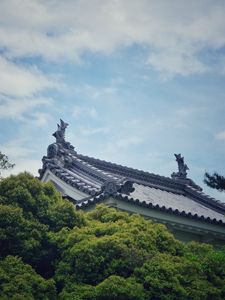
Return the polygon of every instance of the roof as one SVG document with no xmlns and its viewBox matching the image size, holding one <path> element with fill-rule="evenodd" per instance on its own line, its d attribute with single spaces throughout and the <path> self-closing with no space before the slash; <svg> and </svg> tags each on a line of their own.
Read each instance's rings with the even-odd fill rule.
<svg viewBox="0 0 225 300">
<path fill-rule="evenodd" d="M 192 181 L 187 175 L 188 168 L 180 154 L 175 154 L 178 165 L 178 172 L 174 173 L 169 177 L 162 176 L 109 162 L 78 154 L 70 143 L 65 141 L 65 130 L 68 125 L 61 120 L 58 130 L 53 134 L 56 138 L 56 142 L 48 146 L 47 155 L 42 158 L 43 166 L 39 171 L 41 180 L 47 170 L 48 170 L 63 182 L 73 188 L 82 192 L 84 196 L 80 199 L 73 199 L 76 203 L 76 208 L 81 209 L 102 201 L 111 195 L 118 199 L 138 205 L 165 211 L 171 213 L 201 220 L 212 223 L 221 224 L 225 225 L 225 204 L 203 193 L 201 188 Z"/>
</svg>

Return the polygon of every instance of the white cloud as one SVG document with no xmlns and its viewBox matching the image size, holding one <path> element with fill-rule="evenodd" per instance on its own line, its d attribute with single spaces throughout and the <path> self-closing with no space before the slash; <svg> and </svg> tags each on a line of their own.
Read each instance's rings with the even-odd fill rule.
<svg viewBox="0 0 225 300">
<path fill-rule="evenodd" d="M 97 134 L 104 134 L 108 132 L 109 132 L 109 128 L 105 127 L 99 127 L 95 128 L 81 128 L 80 131 L 81 135 L 85 136 L 89 136 Z"/>
<path fill-rule="evenodd" d="M 9 141 L 9 142 L 3 145 L 1 145 L 1 150 L 2 152 L 8 154 L 6 155 L 10 157 L 10 160 L 14 160 L 18 159 L 25 158 L 31 154 L 32 154 L 36 151 L 35 150 L 26 145 L 27 141 L 28 140 L 24 137 L 20 137 Z"/>
<path fill-rule="evenodd" d="M 220 132 L 215 135 L 215 138 L 219 140 L 225 140 L 225 130 L 221 132 Z"/>
<path fill-rule="evenodd" d="M 0 33 L 0 46 L 8 57 L 40 56 L 48 60 L 79 60 L 85 50 L 108 54 L 122 46 L 128 46 L 134 44 L 143 45 L 149 49 L 148 63 L 162 73 L 167 73 L 171 76 L 175 74 L 184 75 L 206 72 L 210 67 L 209 63 L 199 60 L 199 54 L 207 48 L 212 52 L 225 46 L 225 5 L 224 1 L 197 0 L 184 1 L 178 0 L 171 1 L 129 0 L 109 0 L 103 1 L 99 0 L 67 1 L 51 1 L 25 0 L 21 1 L 9 0 L 2 0 L 0 6 L 0 16 L 1 20 Z"/>
<path fill-rule="evenodd" d="M 38 98 L 33 97 L 25 98 L 15 98 L 7 97 L 3 95 L 0 94 L 0 118 L 8 118 L 15 119 L 24 120 L 27 118 L 27 114 L 31 113 L 33 109 L 35 109 L 41 106 L 48 106 L 52 104 L 52 99 L 48 98 Z M 40 114 L 36 112 L 37 113 L 33 113 L 32 118 L 37 120 L 39 118 L 40 120 Z"/>
<path fill-rule="evenodd" d="M 80 87 L 76 87 L 74 92 L 81 95 L 86 97 L 88 99 L 94 99 L 92 100 L 102 99 L 104 100 L 109 97 L 115 95 L 118 89 L 117 88 L 115 85 L 115 83 L 112 83 L 112 84 L 108 86 L 98 87 L 87 84 L 81 85 Z"/>
<path fill-rule="evenodd" d="M 51 78 L 51 76 L 47 76 L 42 73 L 35 67 L 31 67 L 27 68 L 23 66 L 10 61 L 4 57 L 0 55 L 0 118 L 8 118 L 21 120 L 25 121 L 32 112 L 32 120 L 36 121 L 37 125 L 41 125 L 44 121 L 43 116 L 43 112 L 41 118 L 41 112 L 37 111 L 33 112 L 34 109 L 45 107 L 51 105 L 54 101 L 50 98 L 40 96 L 42 92 L 52 88 L 58 89 L 60 85 L 59 84 L 57 78 Z"/>
<path fill-rule="evenodd" d="M 33 112 L 31 113 L 29 118 L 27 118 L 27 121 L 31 127 L 31 124 L 33 127 L 33 125 L 35 126 L 42 127 L 49 123 L 52 119 L 52 116 L 50 114 L 42 112 Z"/>
<path fill-rule="evenodd" d="M 15 163 L 15 167 L 13 169 L 5 170 L 1 170 L 1 176 L 5 177 L 13 174 L 17 174 L 20 172 L 28 171 L 34 175 L 38 175 L 38 169 L 41 168 L 41 159 L 34 159 L 33 157 L 39 155 L 40 148 L 32 142 L 30 142 L 30 138 L 28 134 L 28 127 L 25 126 L 17 138 L 12 139 L 5 143 L 0 145 L 1 152 L 7 155 L 9 159 L 10 163 Z"/>
<path fill-rule="evenodd" d="M 51 88 L 56 87 L 56 83 L 55 83 L 46 76 L 44 75 L 34 67 L 29 69 L 22 66 L 17 65 L 0 56 L 0 92 L 7 95 L 14 97 L 28 97 L 47 88 Z"/>
<path fill-rule="evenodd" d="M 163 79 L 167 79 L 171 76 L 176 75 L 181 75 L 185 76 L 195 74 L 200 74 L 205 72 L 209 69 L 193 55 L 189 55 L 184 53 L 180 53 L 176 52 L 172 53 L 168 53 L 168 51 L 163 51 L 159 52 L 150 54 L 149 58 L 148 59 L 148 63 L 151 65 L 158 71 L 162 74 L 165 74 Z"/>
<path fill-rule="evenodd" d="M 95 119 L 98 115 L 96 109 L 93 107 L 74 106 L 72 110 L 72 115 L 76 118 L 85 116 L 86 117 L 90 117 Z"/>
</svg>

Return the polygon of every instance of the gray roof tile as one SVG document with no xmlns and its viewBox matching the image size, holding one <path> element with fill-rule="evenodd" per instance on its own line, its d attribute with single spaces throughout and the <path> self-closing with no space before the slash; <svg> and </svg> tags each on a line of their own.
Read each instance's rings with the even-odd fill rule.
<svg viewBox="0 0 225 300">
<path fill-rule="evenodd" d="M 194 216 L 195 214 L 199 217 L 203 216 L 205 218 L 209 217 L 211 219 L 216 219 L 217 221 L 221 220 L 221 221 L 225 222 L 225 217 L 223 214 L 216 211 L 204 205 L 193 200 L 186 196 L 173 193 L 154 188 L 137 184 L 134 184 L 135 191 L 130 194 L 131 198 L 138 199 L 142 202 L 145 201 L 146 203 L 150 203 L 154 205 L 159 205 L 159 207 L 164 207 L 167 209 L 171 208 L 172 210 L 176 210 L 180 212 L 184 211 L 184 212 L 193 214 Z"/>
</svg>

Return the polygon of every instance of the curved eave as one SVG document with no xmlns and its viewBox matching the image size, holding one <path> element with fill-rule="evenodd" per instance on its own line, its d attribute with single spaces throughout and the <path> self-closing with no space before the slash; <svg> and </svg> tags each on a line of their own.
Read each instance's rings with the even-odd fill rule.
<svg viewBox="0 0 225 300">
<path fill-rule="evenodd" d="M 207 195 L 202 191 L 199 191 L 188 185 L 186 185 L 185 188 L 185 192 L 194 199 L 198 201 L 207 205 L 207 206 L 212 208 L 220 212 L 222 211 L 225 215 L 225 204 L 220 201 L 213 198 Z"/>
<path fill-rule="evenodd" d="M 51 166 L 47 166 L 46 165 L 45 170 L 41 177 L 41 179 L 42 181 L 45 175 L 48 170 L 58 178 L 72 188 L 74 188 L 86 194 L 93 196 L 99 193 L 101 189 L 100 188 L 98 189 L 91 186 L 81 180 L 76 179 L 73 175 L 72 175 L 65 169 L 58 166 L 52 165 Z"/>
<path fill-rule="evenodd" d="M 89 206 L 94 205 L 103 201 L 108 197 L 111 196 L 119 200 L 121 200 L 127 202 L 143 207 L 154 209 L 172 214 L 186 217 L 192 219 L 198 220 L 217 225 L 225 226 L 225 221 L 210 218 L 210 217 L 199 216 L 198 214 L 186 213 L 188 212 L 178 210 L 178 209 L 167 208 L 164 206 L 159 206 L 158 204 L 154 205 L 152 202 L 148 203 L 144 201 L 140 201 L 139 199 L 135 199 L 131 197 L 124 195 L 118 193 L 114 195 L 108 195 L 103 193 L 99 195 L 90 199 L 82 201 L 76 205 L 77 210 L 78 209 L 82 209 Z"/>
</svg>

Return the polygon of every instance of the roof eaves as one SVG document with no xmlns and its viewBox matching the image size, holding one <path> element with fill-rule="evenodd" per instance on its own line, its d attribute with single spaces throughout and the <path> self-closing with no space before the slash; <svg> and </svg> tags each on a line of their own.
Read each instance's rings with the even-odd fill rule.
<svg viewBox="0 0 225 300">
<path fill-rule="evenodd" d="M 93 187 L 85 182 L 79 179 L 77 179 L 68 172 L 67 171 L 66 169 L 57 165 L 50 164 L 52 165 L 50 166 L 46 165 L 46 169 L 48 169 L 56 176 L 69 185 L 74 187 L 81 191 L 93 196 L 97 194 L 99 191 L 100 190 L 95 187 Z"/>
<path fill-rule="evenodd" d="M 187 195 L 192 197 L 193 199 L 199 201 L 197 202 L 203 203 L 209 207 L 213 209 L 218 212 L 223 213 L 225 214 L 225 204 L 220 201 L 213 198 L 209 196 L 202 191 L 200 191 L 196 189 L 189 185 L 186 185 L 185 188 L 184 188 Z"/>
<path fill-rule="evenodd" d="M 193 219 L 200 220 L 205 222 L 214 224 L 218 225 L 222 225 L 225 226 L 225 221 L 215 219 L 215 218 L 206 217 L 202 215 L 200 217 L 197 213 L 193 214 L 189 212 L 181 211 L 177 209 L 173 209 L 172 207 L 166 208 L 163 204 L 163 206 L 156 204 L 150 203 L 152 202 L 140 201 L 139 199 L 135 199 L 127 195 L 123 195 L 123 194 L 118 193 L 114 195 L 113 195 L 116 199 L 124 201 L 131 203 L 135 205 L 138 205 L 143 207 L 156 209 L 160 211 L 163 211 L 169 213 L 186 217 Z M 77 204 L 76 207 L 77 209 L 81 209 L 98 203 L 106 199 L 109 195 L 102 193 L 96 197 L 83 201 Z"/>
</svg>

